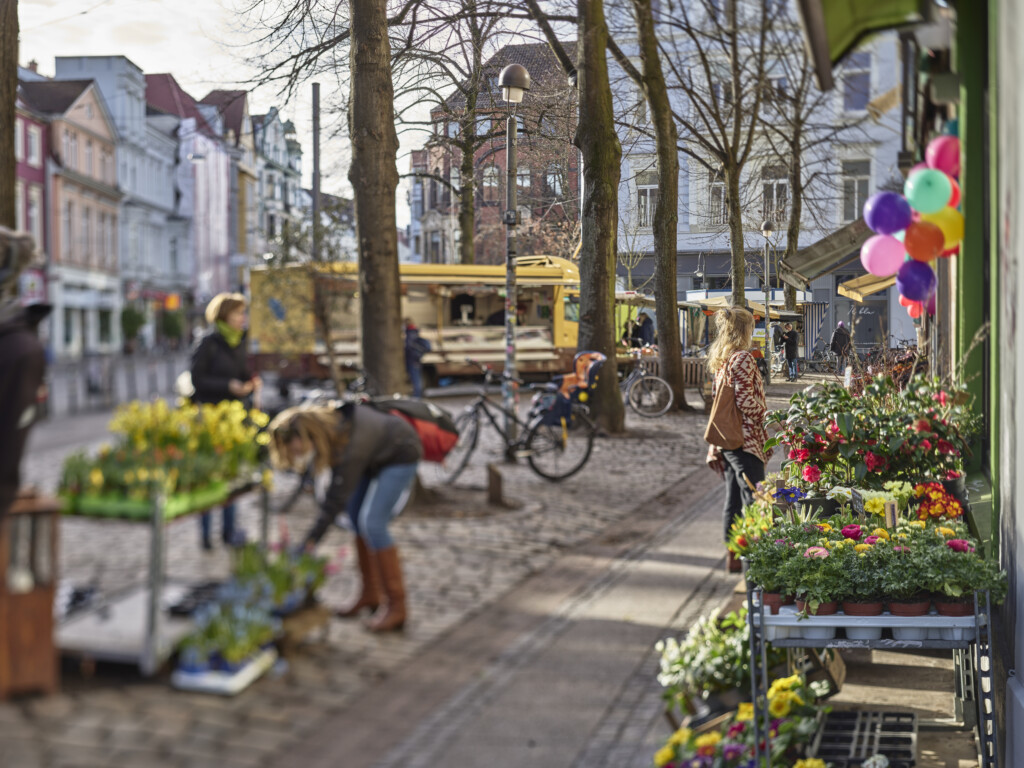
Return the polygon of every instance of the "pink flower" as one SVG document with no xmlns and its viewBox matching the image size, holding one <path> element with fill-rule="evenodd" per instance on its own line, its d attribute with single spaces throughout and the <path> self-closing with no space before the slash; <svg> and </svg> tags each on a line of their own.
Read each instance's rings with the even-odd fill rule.
<svg viewBox="0 0 1024 768">
<path fill-rule="evenodd" d="M 928 439 L 924 439 L 921 443 L 922 449 L 927 452 L 932 450 L 932 443 Z"/>
<path fill-rule="evenodd" d="M 801 462 L 809 460 L 810 455 L 810 451 L 807 449 L 800 449 L 796 451 L 796 459 Z"/>
<path fill-rule="evenodd" d="M 955 454 L 957 451 L 955 447 L 952 444 L 945 440 L 939 439 L 937 445 L 938 451 L 943 454 Z"/>
<path fill-rule="evenodd" d="M 791 449 L 788 453 L 787 455 L 789 460 L 796 460 L 797 458 L 797 450 L 795 449 Z"/>
<path fill-rule="evenodd" d="M 728 733 L 728 738 L 734 738 L 738 735 L 744 732 L 746 725 L 744 722 L 738 722 L 729 728 Z"/>
<path fill-rule="evenodd" d="M 927 419 L 917 419 L 914 424 L 914 429 L 917 433 L 921 433 L 930 432 L 931 426 Z"/>
<path fill-rule="evenodd" d="M 946 480 L 954 480 L 960 478 L 960 472 L 956 470 L 948 470 L 946 476 Z"/>
<path fill-rule="evenodd" d="M 844 526 L 841 531 L 844 538 L 851 539 L 855 541 L 859 540 L 863 534 L 863 531 L 860 525 L 856 524 L 849 524 L 851 525 Z"/>
<path fill-rule="evenodd" d="M 946 542 L 947 546 L 957 552 L 965 553 L 973 551 L 973 548 L 968 541 L 960 539 L 951 539 Z"/>
<path fill-rule="evenodd" d="M 948 396 L 945 391 L 941 391 L 933 396 L 933 399 L 939 403 L 943 407 L 947 406 L 948 400 Z"/>
<path fill-rule="evenodd" d="M 821 471 L 817 466 L 809 465 L 804 467 L 802 475 L 804 480 L 809 483 L 815 483 L 819 481 L 821 477 Z"/>
<path fill-rule="evenodd" d="M 903 546 L 894 546 L 893 551 L 897 553 L 903 553 L 908 552 L 911 550 L 907 547 Z"/>
<path fill-rule="evenodd" d="M 868 470 L 874 472 L 883 471 L 886 467 L 887 463 L 885 459 L 871 452 L 867 452 L 865 455 L 865 464 Z"/>
<path fill-rule="evenodd" d="M 820 546 L 812 546 L 807 548 L 803 556 L 806 558 L 816 558 L 823 559 L 829 557 L 829 553 L 828 550 Z"/>
<path fill-rule="evenodd" d="M 871 545 L 873 545 L 879 540 L 879 536 L 869 536 L 865 538 L 864 543 Z"/>
</svg>

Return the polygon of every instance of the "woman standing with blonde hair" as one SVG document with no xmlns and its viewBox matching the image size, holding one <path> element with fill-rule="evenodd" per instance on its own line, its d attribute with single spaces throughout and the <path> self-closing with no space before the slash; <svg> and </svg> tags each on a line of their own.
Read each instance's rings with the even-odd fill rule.
<svg viewBox="0 0 1024 768">
<path fill-rule="evenodd" d="M 722 386 L 729 385 L 733 387 L 736 405 L 742 421 L 743 444 L 735 450 L 726 450 L 714 445 L 709 446 L 707 462 L 727 483 L 724 515 L 724 540 L 728 542 L 731 524 L 741 515 L 743 507 L 753 503 L 753 494 L 750 485 L 764 480 L 766 460 L 772 455 L 764 450 L 767 434 L 764 421 L 767 410 L 763 380 L 750 349 L 754 323 L 753 314 L 739 306 L 718 310 L 713 317 L 716 335 L 709 351 L 707 366 L 714 378 L 713 393 L 717 394 Z M 729 552 L 729 571 L 738 571 L 740 565 Z"/>
<path fill-rule="evenodd" d="M 276 467 L 301 471 L 312 465 L 316 472 L 331 469 L 332 477 L 318 519 L 306 537 L 304 547 L 312 549 L 340 513 L 347 511 L 356 535 L 358 561 L 362 578 L 361 594 L 352 604 L 336 613 L 341 618 L 355 617 L 364 609 L 375 610 L 367 625 L 373 631 L 401 630 L 406 620 L 405 588 L 398 553 L 388 529 L 389 522 L 401 511 L 411 492 L 422 453 L 422 444 L 414 428 L 400 416 L 381 412 L 370 406 L 349 403 L 337 408 L 320 406 L 291 408 L 280 413 L 269 425 L 271 460 Z"/>
</svg>

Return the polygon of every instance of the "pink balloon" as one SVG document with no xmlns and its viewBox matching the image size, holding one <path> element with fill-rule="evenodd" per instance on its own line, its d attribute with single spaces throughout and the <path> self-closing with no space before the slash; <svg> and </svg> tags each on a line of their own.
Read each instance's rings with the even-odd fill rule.
<svg viewBox="0 0 1024 768">
<path fill-rule="evenodd" d="M 869 273 L 881 277 L 885 277 L 895 274 L 900 268 L 904 261 L 905 249 L 903 243 L 889 235 L 874 235 L 863 244 L 860 255 L 862 264 Z"/>
<path fill-rule="evenodd" d="M 926 149 L 925 156 L 928 167 L 942 171 L 953 177 L 958 177 L 960 170 L 960 144 L 957 137 L 946 135 L 941 135 L 932 140 Z"/>
</svg>

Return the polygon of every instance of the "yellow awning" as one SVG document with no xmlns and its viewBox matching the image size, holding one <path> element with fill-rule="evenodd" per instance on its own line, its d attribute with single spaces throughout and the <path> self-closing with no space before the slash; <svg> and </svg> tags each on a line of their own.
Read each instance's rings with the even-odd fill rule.
<svg viewBox="0 0 1024 768">
<path fill-rule="evenodd" d="M 871 274 L 867 274 L 841 284 L 837 288 L 839 293 L 858 302 L 863 302 L 868 296 L 888 288 L 894 284 L 896 279 L 895 275 L 888 277 L 879 277 Z"/>
</svg>

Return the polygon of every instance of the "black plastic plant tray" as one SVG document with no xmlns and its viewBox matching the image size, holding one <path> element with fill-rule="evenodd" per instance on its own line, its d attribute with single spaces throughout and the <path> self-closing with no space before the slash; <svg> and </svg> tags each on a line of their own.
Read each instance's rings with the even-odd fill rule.
<svg viewBox="0 0 1024 768">
<path fill-rule="evenodd" d="M 169 606 L 168 611 L 172 616 L 192 616 L 197 610 L 205 605 L 216 601 L 218 591 L 223 583 L 218 581 L 210 581 L 193 585 L 180 601 Z"/>
<path fill-rule="evenodd" d="M 891 768 L 913 768 L 916 762 L 918 721 L 916 714 L 905 712 L 858 711 L 833 711 L 827 715 L 812 743 L 810 754 L 823 760 L 834 768 L 856 768 L 869 758 L 877 754 L 885 755 L 889 760 Z"/>
</svg>

